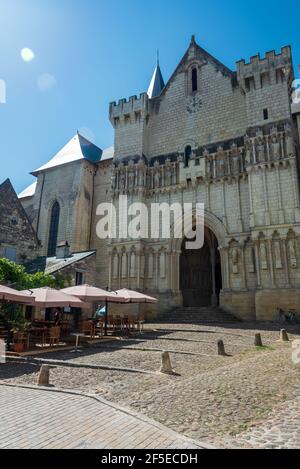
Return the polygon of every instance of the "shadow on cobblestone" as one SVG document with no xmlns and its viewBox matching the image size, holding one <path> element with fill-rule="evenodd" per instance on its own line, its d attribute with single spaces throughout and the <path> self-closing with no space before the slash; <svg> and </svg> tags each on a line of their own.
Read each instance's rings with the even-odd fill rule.
<svg viewBox="0 0 300 469">
<path fill-rule="evenodd" d="M 299 326 L 286 327 L 290 336 L 291 343 L 279 343 L 279 332 L 283 325 L 275 324 L 240 323 L 235 326 L 226 324 L 222 326 L 205 325 L 162 324 L 160 330 L 153 332 L 145 331 L 144 335 L 88 349 L 83 349 L 81 353 L 59 352 L 43 354 L 42 358 L 53 358 L 66 361 L 73 361 L 84 364 L 104 364 L 158 371 L 160 367 L 161 357 L 161 350 L 173 349 L 179 352 L 171 354 L 172 366 L 181 376 L 173 377 L 158 375 L 139 375 L 118 371 L 79 369 L 57 367 L 51 373 L 51 381 L 57 387 L 80 390 L 101 395 L 112 401 L 132 408 L 188 436 L 219 445 L 238 445 L 239 435 L 242 436 L 240 446 L 247 447 L 247 439 L 254 436 L 247 433 L 250 428 L 257 429 L 271 419 L 276 406 L 299 396 L 300 382 L 299 368 L 292 361 L 291 348 L 293 339 L 299 338 Z M 34 384 L 37 378 L 38 366 L 7 364 L 0 367 L 0 379 L 15 383 Z M 226 352 L 230 353 L 232 357 L 217 357 L 217 340 L 224 340 Z M 265 347 L 260 349 L 254 348 L 254 334 L 260 331 Z M 199 355 L 185 355 L 180 353 L 184 350 L 197 353 Z M 156 348 L 156 351 L 142 351 L 142 347 Z M 296 444 L 299 432 L 293 435 L 293 444 Z M 290 410 L 290 419 L 295 413 L 295 409 Z M 261 438 L 261 445 L 265 444 L 264 434 Z"/>
<path fill-rule="evenodd" d="M 37 373 L 40 367 L 37 365 L 32 364 L 28 364 L 24 365 L 23 363 L 9 363 L 11 362 L 4 364 L 0 364 L 0 380 L 3 380 L 16 379 L 19 377 L 25 377 L 26 379 L 26 376 L 30 378 L 30 375 Z"/>
</svg>

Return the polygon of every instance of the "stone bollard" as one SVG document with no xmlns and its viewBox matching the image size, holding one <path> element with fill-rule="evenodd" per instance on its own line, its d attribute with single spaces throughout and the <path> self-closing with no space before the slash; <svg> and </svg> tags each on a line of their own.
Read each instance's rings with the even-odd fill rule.
<svg viewBox="0 0 300 469">
<path fill-rule="evenodd" d="M 287 331 L 284 329 L 283 328 L 280 332 L 280 341 L 285 342 L 289 342 L 289 337 Z"/>
<path fill-rule="evenodd" d="M 225 349 L 224 342 L 221 340 L 219 340 L 217 344 L 218 355 L 221 356 L 225 356 L 227 355 L 225 351 Z"/>
<path fill-rule="evenodd" d="M 42 365 L 40 371 L 38 379 L 38 386 L 49 386 L 50 370 L 50 366 L 48 365 Z"/>
<path fill-rule="evenodd" d="M 161 360 L 161 364 L 160 373 L 169 374 L 174 374 L 171 364 L 171 362 L 169 352 L 165 351 L 162 353 Z"/>
<path fill-rule="evenodd" d="M 254 345 L 257 347 L 262 347 L 263 345 L 262 341 L 261 334 L 256 334 L 255 337 Z"/>
</svg>

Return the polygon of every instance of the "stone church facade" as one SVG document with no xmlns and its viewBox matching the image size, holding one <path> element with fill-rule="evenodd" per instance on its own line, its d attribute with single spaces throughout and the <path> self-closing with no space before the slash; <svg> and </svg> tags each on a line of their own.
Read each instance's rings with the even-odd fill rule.
<svg viewBox="0 0 300 469">
<path fill-rule="evenodd" d="M 219 306 L 243 319 L 276 320 L 276 308 L 295 310 L 300 315 L 300 210 L 299 187 L 299 144 L 300 112 L 292 103 L 293 66 L 290 46 L 282 48 L 280 53 L 268 52 L 265 57 L 253 56 L 247 64 L 244 60 L 237 62 L 237 71 L 231 71 L 199 46 L 193 37 L 186 53 L 165 85 L 158 64 L 148 92 L 112 103 L 109 108 L 109 117 L 115 132 L 114 149 L 102 151 L 78 134 L 49 164 L 32 173 L 37 177 L 36 185 L 21 195 L 21 200 L 35 227 L 42 246 L 40 255 L 47 255 L 52 235 L 56 241 L 68 240 L 73 251 L 97 250 L 96 275 L 98 285 L 115 289 L 127 287 L 148 292 L 160 298 L 156 314 L 178 306 Z M 128 203 L 143 202 L 148 208 L 153 203 L 203 203 L 205 207 L 205 240 L 203 248 L 196 251 L 187 251 L 185 239 L 138 239 L 120 238 L 101 240 L 96 236 L 97 205 L 112 201 L 118 209 L 120 196 L 128 196 Z M 54 204 L 59 207 L 59 221 L 53 216 Z"/>
</svg>

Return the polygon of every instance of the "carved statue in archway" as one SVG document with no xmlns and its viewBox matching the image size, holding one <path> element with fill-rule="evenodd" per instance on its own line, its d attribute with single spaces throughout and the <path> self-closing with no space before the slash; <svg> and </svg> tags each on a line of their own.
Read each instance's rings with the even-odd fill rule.
<svg viewBox="0 0 300 469">
<path fill-rule="evenodd" d="M 288 247 L 288 255 L 291 268 L 297 268 L 297 261 L 295 247 L 294 240 L 290 239 L 288 242 L 287 249 Z"/>
<path fill-rule="evenodd" d="M 272 140 L 271 146 L 272 146 L 273 159 L 275 160 L 279 160 L 280 158 L 280 143 L 276 135 L 273 135 Z"/>
<path fill-rule="evenodd" d="M 265 147 L 263 139 L 261 137 L 258 139 L 257 148 L 258 162 L 264 162 L 265 160 Z"/>
<path fill-rule="evenodd" d="M 239 252 L 238 248 L 233 248 L 232 253 L 232 270 L 234 274 L 238 274 L 239 272 Z"/>
</svg>

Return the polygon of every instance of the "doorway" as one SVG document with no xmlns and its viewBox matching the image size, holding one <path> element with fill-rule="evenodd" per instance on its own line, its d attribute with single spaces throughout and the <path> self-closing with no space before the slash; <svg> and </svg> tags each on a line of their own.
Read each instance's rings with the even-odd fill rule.
<svg viewBox="0 0 300 469">
<path fill-rule="evenodd" d="M 214 234 L 209 228 L 205 228 L 204 244 L 202 248 L 198 250 L 186 250 L 186 239 L 182 244 L 182 250 L 180 258 L 180 287 L 183 297 L 183 306 L 188 307 L 195 307 L 216 306 L 219 302 L 219 296 L 222 289 L 222 279 L 221 262 L 217 239 Z"/>
</svg>

